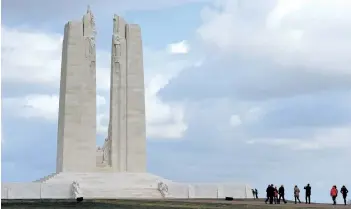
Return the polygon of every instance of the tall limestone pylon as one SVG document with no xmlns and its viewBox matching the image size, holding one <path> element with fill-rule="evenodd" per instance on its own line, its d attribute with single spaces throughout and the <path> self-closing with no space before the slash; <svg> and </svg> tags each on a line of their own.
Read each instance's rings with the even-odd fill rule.
<svg viewBox="0 0 351 209">
<path fill-rule="evenodd" d="M 57 162 L 56 172 L 93 172 L 96 167 L 96 73 L 95 22 L 93 14 L 88 7 L 87 13 L 83 17 L 82 21 L 70 21 L 65 25 L 62 55 L 61 72 L 58 129 Z"/>
<path fill-rule="evenodd" d="M 115 14 L 113 24 L 112 51 L 111 58 L 110 114 L 109 134 L 108 138 L 111 143 L 111 150 L 109 162 L 113 170 L 119 172 L 146 172 L 146 149 L 145 104 L 143 58 L 141 31 L 139 25 L 133 24 L 127 24 L 123 18 L 116 15 Z"/>
</svg>

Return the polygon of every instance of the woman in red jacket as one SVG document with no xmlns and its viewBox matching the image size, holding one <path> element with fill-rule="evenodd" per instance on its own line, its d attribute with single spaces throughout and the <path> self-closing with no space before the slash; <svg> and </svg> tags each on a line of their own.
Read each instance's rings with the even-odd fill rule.
<svg viewBox="0 0 351 209">
<path fill-rule="evenodd" d="M 277 187 L 274 187 L 274 203 L 277 204 L 278 202 L 278 191 Z"/>
<path fill-rule="evenodd" d="M 333 201 L 333 205 L 336 205 L 336 200 L 338 193 L 338 191 L 336 185 L 334 185 L 331 190 L 330 193 L 331 196 Z"/>
</svg>

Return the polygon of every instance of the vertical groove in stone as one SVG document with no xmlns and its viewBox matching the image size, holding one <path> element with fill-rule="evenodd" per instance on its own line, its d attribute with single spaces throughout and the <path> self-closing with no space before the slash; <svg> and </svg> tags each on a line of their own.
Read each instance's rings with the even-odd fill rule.
<svg viewBox="0 0 351 209">
<path fill-rule="evenodd" d="M 125 27 L 125 23 L 124 19 L 116 15 L 114 17 L 112 48 L 111 61 L 112 59 L 111 70 L 110 109 L 111 133 L 112 151 L 111 155 L 112 163 L 113 170 L 118 171 L 126 171 L 125 156 L 126 146 L 126 140 L 124 128 L 125 126 L 125 111 L 126 107 L 124 104 L 126 92 L 125 78 L 126 74 L 126 48 Z"/>
<path fill-rule="evenodd" d="M 111 147 L 111 157 L 113 170 L 123 172 L 146 172 L 146 145 L 145 122 L 145 105 L 144 84 L 141 33 L 139 25 L 127 25 L 123 18 L 115 15 L 114 19 L 111 61 L 111 69 L 110 110 L 110 129 L 109 138 L 112 142 Z"/>
<path fill-rule="evenodd" d="M 129 171 L 128 168 L 128 145 L 129 141 L 128 128 L 128 90 L 129 85 L 128 84 L 129 63 L 129 44 L 128 44 L 130 40 L 129 31 L 129 24 L 126 24 L 125 28 L 126 44 L 126 75 L 125 80 L 126 88 L 126 92 L 124 105 L 126 106 L 126 110 L 125 115 L 126 113 L 126 117 L 125 122 L 126 120 L 125 127 L 126 143 L 125 160 L 126 166 L 126 170 Z"/>
</svg>

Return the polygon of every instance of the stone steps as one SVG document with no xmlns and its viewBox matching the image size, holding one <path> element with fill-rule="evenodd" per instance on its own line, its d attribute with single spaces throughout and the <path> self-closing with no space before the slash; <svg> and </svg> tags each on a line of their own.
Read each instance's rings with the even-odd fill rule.
<svg viewBox="0 0 351 209">
<path fill-rule="evenodd" d="M 43 182 L 47 181 L 56 175 L 56 173 L 53 173 L 49 175 L 39 179 L 33 182 Z"/>
<path fill-rule="evenodd" d="M 163 198 L 160 192 L 155 188 L 150 189 L 142 188 L 136 189 L 128 188 L 130 189 L 116 188 L 106 188 L 102 187 L 96 188 L 90 188 L 82 187 L 82 192 L 84 197 L 89 198 L 113 199 L 118 198 L 136 198 L 157 199 L 161 199 Z"/>
<path fill-rule="evenodd" d="M 132 185 L 148 186 L 157 184 L 158 181 L 168 181 L 164 179 L 156 176 L 148 174 L 136 174 L 130 173 L 132 174 L 122 173 L 61 173 L 52 177 L 45 181 L 49 183 L 70 183 L 74 181 L 78 181 L 80 183 L 87 183 L 91 184 L 94 183 L 103 184 L 105 183 L 109 185 L 112 184 L 117 184 L 120 186 L 125 185 L 129 187 Z"/>
<path fill-rule="evenodd" d="M 83 193 L 84 197 L 91 198 L 103 198 L 107 199 L 124 198 L 153 198 L 159 199 L 163 198 L 158 188 L 158 182 L 164 180 L 164 179 L 154 175 L 146 173 L 125 173 L 99 172 L 97 173 L 60 173 L 52 176 L 43 182 L 45 183 L 54 184 L 61 184 L 66 183 L 70 184 L 74 181 L 78 182 Z"/>
</svg>

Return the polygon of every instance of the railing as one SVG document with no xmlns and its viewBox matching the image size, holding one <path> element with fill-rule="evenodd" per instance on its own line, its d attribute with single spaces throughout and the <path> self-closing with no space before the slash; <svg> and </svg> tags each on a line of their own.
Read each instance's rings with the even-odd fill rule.
<svg viewBox="0 0 351 209">
<path fill-rule="evenodd" d="M 237 185 L 215 184 L 187 184 L 171 183 L 167 184 L 164 182 L 157 182 L 157 189 L 160 193 L 163 198 L 183 198 L 181 199 L 187 198 L 191 199 L 192 198 L 210 198 L 221 199 L 225 197 L 242 198 L 248 198 L 248 190 L 252 188 L 250 188 L 246 185 Z"/>
</svg>

